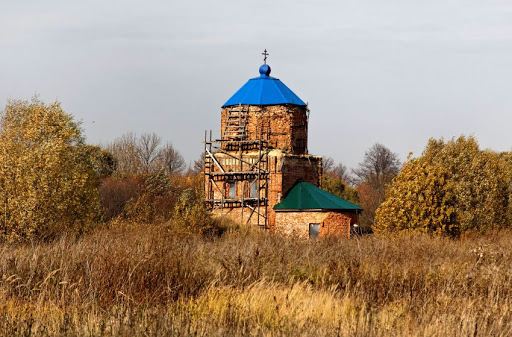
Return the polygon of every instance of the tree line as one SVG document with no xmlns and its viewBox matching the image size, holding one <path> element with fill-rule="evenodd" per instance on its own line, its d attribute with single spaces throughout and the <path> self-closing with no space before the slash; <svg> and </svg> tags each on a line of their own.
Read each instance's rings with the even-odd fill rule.
<svg viewBox="0 0 512 337">
<path fill-rule="evenodd" d="M 86 144 L 80 124 L 63 110 L 59 102 L 47 104 L 34 97 L 31 101 L 9 100 L 5 109 L 0 116 L 0 241 L 26 241 L 38 238 L 49 239 L 69 230 L 80 234 L 99 223 L 116 219 L 145 223 L 164 222 L 174 218 L 184 219 L 191 209 L 197 213 L 196 220 L 204 222 L 199 174 L 201 163 L 200 159 L 188 170 L 182 155 L 169 143 L 163 144 L 161 138 L 153 133 L 145 133 L 138 136 L 129 132 L 103 147 Z"/>
<path fill-rule="evenodd" d="M 163 143 L 161 138 L 154 133 L 135 134 L 130 132 L 101 147 L 86 144 L 80 124 L 64 111 L 58 102 L 47 104 L 34 97 L 31 101 L 10 100 L 0 118 L 0 240 L 19 241 L 54 237 L 64 231 L 84 232 L 98 223 L 120 220 L 127 222 L 149 223 L 173 221 L 188 230 L 211 230 L 212 226 L 202 201 L 201 172 L 204 160 L 202 155 L 188 170 L 183 157 L 171 143 Z M 409 157 L 402 166 L 396 154 L 382 144 L 376 143 L 365 152 L 363 159 L 355 169 L 350 169 L 328 157 L 323 160 L 323 189 L 364 207 L 360 222 L 364 232 L 385 235 L 424 233 L 457 237 L 468 231 L 483 232 L 509 227 L 512 220 L 512 154 L 480 149 L 477 141 L 472 137 L 461 137 L 447 141 L 431 139 L 422 154 L 416 158 Z"/>
</svg>

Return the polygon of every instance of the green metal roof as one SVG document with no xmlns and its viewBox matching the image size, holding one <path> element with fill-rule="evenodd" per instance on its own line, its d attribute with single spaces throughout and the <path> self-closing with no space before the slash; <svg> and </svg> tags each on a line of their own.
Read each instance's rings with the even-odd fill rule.
<svg viewBox="0 0 512 337">
<path fill-rule="evenodd" d="M 363 210 L 363 208 L 319 188 L 307 182 L 301 181 L 296 183 L 284 199 L 273 207 L 274 210 L 315 210 L 319 209 L 326 210 Z"/>
</svg>

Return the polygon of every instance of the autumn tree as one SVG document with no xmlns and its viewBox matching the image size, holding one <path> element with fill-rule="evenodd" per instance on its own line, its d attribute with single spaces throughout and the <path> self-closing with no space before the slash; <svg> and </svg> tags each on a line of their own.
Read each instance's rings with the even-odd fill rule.
<svg viewBox="0 0 512 337">
<path fill-rule="evenodd" d="M 171 143 L 167 143 L 159 152 L 159 156 L 161 164 L 160 164 L 165 170 L 168 174 L 173 175 L 181 173 L 185 170 L 186 166 L 185 161 L 182 155 L 174 147 Z"/>
<path fill-rule="evenodd" d="M 138 145 L 138 138 L 135 133 L 124 133 L 121 137 L 116 139 L 110 144 L 106 148 L 114 157 L 116 164 L 115 174 L 119 176 L 125 176 L 134 175 L 140 173 L 142 169 L 141 151 Z"/>
<path fill-rule="evenodd" d="M 359 196 L 357 190 L 349 184 L 350 177 L 346 166 L 341 163 L 336 164 L 334 160 L 330 157 L 323 157 L 322 160 L 323 165 L 322 184 L 323 189 L 329 192 L 353 203 L 359 203 Z"/>
<path fill-rule="evenodd" d="M 376 143 L 366 151 L 362 162 L 351 172 L 355 175 L 355 180 L 360 200 L 360 205 L 364 210 L 360 218 L 362 229 L 368 229 L 373 224 L 376 210 L 385 199 L 386 188 L 389 186 L 393 179 L 399 171 L 400 167 L 400 162 L 397 155 L 380 143 Z"/>
<path fill-rule="evenodd" d="M 0 239 L 15 241 L 51 237 L 61 230 L 65 230 L 77 225 L 81 228 L 95 219 L 99 213 L 98 180 L 90 150 L 85 144 L 79 124 L 73 120 L 72 116 L 64 111 L 59 103 L 46 104 L 35 98 L 29 101 L 10 100 L 1 116 L 0 125 Z"/>
<path fill-rule="evenodd" d="M 92 160 L 94 170 L 99 177 L 103 178 L 111 176 L 114 172 L 117 164 L 115 159 L 113 155 L 107 150 L 103 149 L 99 146 L 95 145 L 86 145 L 84 149 L 89 155 Z"/>
<path fill-rule="evenodd" d="M 139 136 L 133 133 L 126 133 L 112 142 L 106 148 L 114 158 L 116 167 L 115 176 L 122 177 L 134 176 L 140 174 L 152 174 L 162 172 L 173 175 L 182 173 L 186 167 L 183 157 L 175 147 L 170 142 L 162 147 L 162 141 L 160 137 L 154 133 L 144 133 Z"/>
<path fill-rule="evenodd" d="M 468 230 L 482 232 L 509 226 L 510 216 L 511 171 L 508 157 L 488 150 L 480 150 L 477 141 L 472 137 L 462 137 L 447 141 L 430 139 L 421 157 L 408 160 L 394 181 L 385 201 L 377 211 L 375 229 L 379 233 L 423 232 L 456 236 Z"/>
<path fill-rule="evenodd" d="M 203 153 L 202 152 L 197 160 L 194 160 L 193 164 L 188 170 L 187 175 L 199 175 L 204 170 L 205 160 L 206 156 L 204 152 Z"/>
<path fill-rule="evenodd" d="M 158 162 L 160 155 L 161 151 L 159 149 L 161 142 L 161 138 L 154 133 L 143 133 L 138 139 L 138 152 L 140 159 L 142 172 L 146 173 L 153 172 L 161 168 Z"/>
</svg>

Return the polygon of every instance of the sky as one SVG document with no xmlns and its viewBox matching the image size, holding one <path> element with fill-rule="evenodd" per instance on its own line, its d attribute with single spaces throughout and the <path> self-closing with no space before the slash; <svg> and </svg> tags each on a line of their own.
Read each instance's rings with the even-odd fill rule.
<svg viewBox="0 0 512 337">
<path fill-rule="evenodd" d="M 409 152 L 420 155 L 430 137 L 450 139 L 462 134 L 475 136 L 482 147 L 500 151 L 512 150 L 512 1 L 442 0 L 419 1 L 395 0 L 315 0 L 294 0 L 140 1 L 0 0 L 0 111 L 10 99 L 29 99 L 36 94 L 46 102 L 60 101 L 65 110 L 81 121 L 88 143 L 106 144 L 128 132 L 154 132 L 176 147 L 189 163 L 198 158 L 203 149 L 204 130 L 212 129 L 215 135 L 220 132 L 220 113 L 222 104 L 250 78 L 258 76 L 264 48 L 269 51 L 268 63 L 272 69 L 272 76 L 279 78 L 310 107 L 309 153 L 329 157 L 354 169 L 368 148 L 378 141 L 405 160 Z"/>
</svg>

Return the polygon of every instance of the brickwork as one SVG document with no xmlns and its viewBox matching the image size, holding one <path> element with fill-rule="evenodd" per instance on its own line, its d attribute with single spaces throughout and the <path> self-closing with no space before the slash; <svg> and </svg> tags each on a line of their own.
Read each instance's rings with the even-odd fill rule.
<svg viewBox="0 0 512 337">
<path fill-rule="evenodd" d="M 347 215 L 346 213 L 328 212 L 328 215 L 325 219 L 321 226 L 320 231 L 320 237 L 332 236 L 339 237 L 343 237 L 350 238 L 350 230 L 352 222 L 352 217 Z"/>
<path fill-rule="evenodd" d="M 257 207 L 253 210 L 247 207 L 243 208 L 243 210 L 242 207 L 230 208 L 216 209 L 212 212 L 214 216 L 225 216 L 244 225 L 247 224 L 256 227 L 258 224 L 258 216 Z M 264 211 L 263 206 L 260 210 L 260 220 L 259 224 L 263 226 L 264 222 L 261 216 Z"/>
<path fill-rule="evenodd" d="M 283 178 L 282 183 L 282 192 L 284 197 L 288 191 L 289 191 L 298 180 L 303 180 L 321 188 L 322 174 L 322 158 L 317 156 L 309 155 L 298 156 L 286 155 L 283 158 L 281 173 Z"/>
<path fill-rule="evenodd" d="M 272 150 L 268 155 L 269 186 L 268 187 L 268 224 L 271 228 L 275 223 L 275 213 L 273 210 L 274 205 L 280 202 L 282 199 L 298 180 L 301 180 L 309 182 L 316 186 L 321 187 L 322 161 L 321 157 L 309 155 L 291 155 L 279 150 Z M 235 198 L 245 198 L 256 197 L 251 192 L 251 185 L 258 183 L 255 181 L 239 181 L 225 182 L 223 181 L 211 182 L 211 188 L 209 177 L 206 177 L 206 191 L 207 199 L 226 199 L 230 198 L 230 187 L 233 183 L 235 190 Z M 255 164 L 259 155 L 257 151 L 243 153 L 243 163 L 226 154 L 220 153 L 216 154 L 216 158 L 225 171 L 249 171 L 249 164 Z M 241 207 L 233 207 L 234 212 L 222 211 L 222 214 L 240 218 L 241 212 Z M 252 213 L 252 209 L 246 208 L 244 214 Z M 212 172 L 221 172 L 216 166 Z M 261 215 L 266 214 L 263 208 L 261 208 Z M 265 197 L 262 191 L 261 198 Z M 264 183 L 263 179 L 260 184 Z"/>
<path fill-rule="evenodd" d="M 276 223 L 275 214 L 272 208 L 284 198 L 288 192 L 298 180 L 306 181 L 316 186 L 321 187 L 322 168 L 322 158 L 317 156 L 307 155 L 292 155 L 278 151 L 272 151 L 269 155 L 270 180 L 269 185 L 269 225 L 272 226 Z"/>
<path fill-rule="evenodd" d="M 249 111 L 246 128 L 246 140 L 255 140 L 260 139 L 260 135 L 264 135 L 269 134 L 269 147 L 281 150 L 291 154 L 296 154 L 298 155 L 307 153 L 307 132 L 308 122 L 307 107 L 303 106 L 289 105 L 275 105 L 271 106 L 248 106 Z M 224 138 L 223 133 L 225 129 L 228 111 L 234 107 L 227 107 L 222 109 L 221 116 L 221 138 Z M 238 107 L 233 108 L 238 110 Z"/>
<path fill-rule="evenodd" d="M 322 224 L 326 217 L 327 217 L 327 213 L 323 212 L 310 212 L 304 211 L 302 212 L 275 212 L 276 219 L 275 224 L 272 230 L 278 233 L 288 235 L 292 235 L 297 236 L 303 238 L 309 238 L 309 223 L 317 223 Z"/>
<path fill-rule="evenodd" d="M 276 232 L 288 235 L 294 235 L 303 238 L 309 238 L 309 224 L 320 224 L 320 228 L 319 237 L 325 237 L 330 236 L 348 238 L 350 237 L 350 229 L 358 215 L 353 212 L 316 211 L 300 211 L 296 212 L 288 211 L 280 211 L 276 213 L 276 220 L 273 229 Z"/>
</svg>

